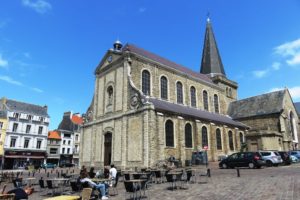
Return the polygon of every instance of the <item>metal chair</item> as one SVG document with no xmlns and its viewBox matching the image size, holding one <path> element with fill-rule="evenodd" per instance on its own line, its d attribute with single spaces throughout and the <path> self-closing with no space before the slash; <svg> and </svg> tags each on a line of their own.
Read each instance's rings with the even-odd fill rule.
<svg viewBox="0 0 300 200">
<path fill-rule="evenodd" d="M 51 180 L 47 180 L 46 183 L 47 183 L 47 187 L 50 191 L 51 189 L 52 195 L 53 196 L 54 196 L 56 188 L 57 189 L 59 188 L 54 186 L 53 185 L 53 184 Z"/>
<path fill-rule="evenodd" d="M 133 182 L 127 181 L 125 179 L 124 184 L 126 192 L 127 193 L 130 195 L 130 199 L 137 199 L 137 191 L 141 190 L 139 189 L 141 188 L 135 187 Z"/>
<path fill-rule="evenodd" d="M 174 190 L 175 186 L 175 181 L 177 180 L 175 180 L 173 175 L 171 174 L 167 174 L 165 175 L 166 177 L 167 183 L 168 181 L 171 185 L 171 189 Z"/>
<path fill-rule="evenodd" d="M 3 200 L 15 200 L 15 194 L 4 194 L 0 196 L 0 199 Z"/>
</svg>

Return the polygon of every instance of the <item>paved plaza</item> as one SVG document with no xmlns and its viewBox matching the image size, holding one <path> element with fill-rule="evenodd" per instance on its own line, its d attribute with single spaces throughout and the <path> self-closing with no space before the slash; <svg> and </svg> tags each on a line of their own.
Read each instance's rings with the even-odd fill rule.
<svg viewBox="0 0 300 200">
<path fill-rule="evenodd" d="M 183 199 L 192 200 L 196 199 L 219 200 L 224 200 L 228 199 L 239 200 L 257 199 L 266 200 L 296 200 L 300 199 L 300 164 L 294 164 L 290 166 L 283 166 L 258 169 L 240 169 L 240 177 L 237 176 L 237 169 L 218 169 L 218 163 L 212 163 L 208 166 L 211 170 L 211 177 L 206 179 L 203 175 L 197 178 L 197 183 L 191 183 L 187 185 L 188 189 L 178 189 L 172 190 L 168 189 L 172 186 L 168 183 L 156 184 L 155 183 L 151 184 L 146 194 L 151 199 L 159 199 L 166 200 Z M 129 194 L 125 192 L 123 181 L 123 178 L 121 178 L 118 185 L 118 189 L 119 195 L 109 197 L 113 200 L 125 199 L 129 197 Z M 38 185 L 35 185 L 36 191 L 28 198 L 31 200 L 38 200 L 46 198 L 48 196 L 40 196 Z M 34 176 L 38 179 L 41 176 L 47 177 L 42 173 L 38 173 Z M 206 171 L 205 167 L 196 168 L 202 173 Z M 14 186 L 10 183 L 6 191 Z M 28 176 L 28 172 L 23 173 L 24 177 Z M 52 174 L 53 177 L 56 174 Z"/>
</svg>

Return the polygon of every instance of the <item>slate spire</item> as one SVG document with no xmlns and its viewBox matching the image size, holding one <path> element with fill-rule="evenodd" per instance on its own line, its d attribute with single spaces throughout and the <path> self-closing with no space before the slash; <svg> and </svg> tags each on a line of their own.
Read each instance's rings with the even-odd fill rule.
<svg viewBox="0 0 300 200">
<path fill-rule="evenodd" d="M 224 68 L 221 59 L 216 42 L 213 32 L 211 23 L 209 18 L 208 16 L 207 20 L 205 36 L 202 56 L 201 67 L 200 73 L 205 74 L 209 74 L 213 75 L 215 74 L 222 75 L 226 76 Z"/>
</svg>

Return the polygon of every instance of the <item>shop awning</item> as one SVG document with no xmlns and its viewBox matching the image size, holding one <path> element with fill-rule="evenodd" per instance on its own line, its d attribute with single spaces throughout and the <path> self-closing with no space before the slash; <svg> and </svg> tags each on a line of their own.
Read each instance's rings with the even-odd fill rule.
<svg viewBox="0 0 300 200">
<path fill-rule="evenodd" d="M 39 159 L 43 159 L 46 157 L 42 156 L 33 156 L 27 155 L 29 156 L 23 155 L 5 155 L 5 158 L 30 158 Z"/>
</svg>

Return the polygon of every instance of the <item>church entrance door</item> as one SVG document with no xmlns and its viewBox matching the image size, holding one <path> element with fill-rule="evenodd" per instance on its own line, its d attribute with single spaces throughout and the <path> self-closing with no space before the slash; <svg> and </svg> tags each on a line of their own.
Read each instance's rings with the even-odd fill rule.
<svg viewBox="0 0 300 200">
<path fill-rule="evenodd" d="M 104 165 L 106 166 L 111 164 L 111 160 L 112 146 L 112 134 L 109 132 L 105 134 L 104 143 Z"/>
</svg>

